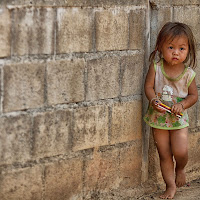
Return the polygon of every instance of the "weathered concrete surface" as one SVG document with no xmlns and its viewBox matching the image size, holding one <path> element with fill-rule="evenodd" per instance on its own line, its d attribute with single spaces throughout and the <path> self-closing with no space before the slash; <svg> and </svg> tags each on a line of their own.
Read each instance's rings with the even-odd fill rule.
<svg viewBox="0 0 200 200">
<path fill-rule="evenodd" d="M 177 192 L 174 198 L 176 200 L 199 200 L 200 194 L 200 180 L 196 180 L 189 183 L 185 186 L 180 188 L 178 188 Z M 159 190 L 155 193 L 153 193 L 149 195 L 143 196 L 142 196 L 136 199 L 145 200 L 160 200 L 159 196 L 161 195 L 163 191 Z M 135 199 L 134 197 L 133 199 Z"/>
<path fill-rule="evenodd" d="M 118 199 L 128 198 L 135 195 L 137 190 L 133 190 L 135 186 L 136 188 L 141 181 L 141 176 L 142 172 L 140 166 L 141 166 L 142 158 L 140 155 L 141 149 L 141 142 L 131 142 L 125 146 L 118 144 L 116 149 L 114 146 L 107 147 L 103 147 L 94 150 L 93 158 L 87 160 L 85 164 L 86 171 L 85 176 L 85 199 Z M 124 191 L 124 194 L 119 192 L 119 187 L 121 188 L 120 191 Z M 142 191 L 138 188 L 139 193 Z"/>
<path fill-rule="evenodd" d="M 83 59 L 76 59 L 71 61 L 67 60 L 52 61 L 47 63 L 47 83 L 48 87 L 47 96 L 47 101 L 48 105 L 52 105 L 64 103 L 75 102 L 79 102 L 84 100 L 84 72 L 85 64 Z"/>
<path fill-rule="evenodd" d="M 58 22 L 57 27 L 58 30 L 57 35 L 57 54 L 63 53 L 76 52 L 90 52 L 92 49 L 93 44 L 92 41 L 92 35 L 94 30 L 93 19 L 93 10 L 90 8 L 86 9 L 76 8 L 58 8 L 57 11 L 57 18 Z"/>
<path fill-rule="evenodd" d="M 144 64 L 143 54 L 136 54 L 134 55 L 121 57 L 123 58 L 120 60 L 121 66 L 121 95 L 124 96 L 132 95 L 136 94 L 140 95 L 142 91 L 143 85 L 142 86 L 142 81 L 144 66 L 143 68 Z"/>
<path fill-rule="evenodd" d="M 36 166 L 34 167 L 27 168 L 25 169 L 17 170 L 13 172 L 12 173 L 8 172 L 1 174 L 0 183 L 0 199 L 3 200 L 17 200 L 15 199 L 22 200 L 28 200 L 33 199 L 37 200 L 42 199 L 43 188 L 42 187 L 42 178 L 43 170 L 41 166 Z"/>
<path fill-rule="evenodd" d="M 138 9 L 139 10 L 134 10 L 130 11 L 130 18 L 129 16 L 130 24 L 129 31 L 130 33 L 128 45 L 130 48 L 131 49 L 143 49 L 144 47 L 144 42 L 143 42 L 145 38 L 146 18 L 146 10 L 142 10 Z"/>
<path fill-rule="evenodd" d="M 96 48 L 98 51 L 115 50 L 123 50 L 128 49 L 128 37 L 129 31 L 128 14 L 126 11 L 119 9 L 114 9 L 112 10 L 105 10 L 96 12 L 96 39 L 97 41 Z"/>
<path fill-rule="evenodd" d="M 20 115 L 22 116 L 10 117 L 6 117 L 0 118 L 0 161 L 1 165 L 10 164 L 18 162 L 25 162 L 30 159 L 31 155 L 31 118 L 27 115 Z"/>
<path fill-rule="evenodd" d="M 11 34 L 11 14 L 9 10 L 3 7 L 2 9 L 0 6 L 0 47 L 1 45 L 0 52 L 0 58 L 4 57 L 8 57 L 10 56 L 11 48 L 11 42 L 10 38 Z"/>
<path fill-rule="evenodd" d="M 1 46 L 0 55 L 0 199 L 5 200 L 55 199 L 64 200 L 98 199 L 107 200 L 118 200 L 137 199 L 145 193 L 150 193 L 154 192 L 163 185 L 158 156 L 151 134 L 149 147 L 149 130 L 142 129 L 142 114 L 148 103 L 143 100 L 143 93 L 144 74 L 146 73 L 150 46 L 154 44 L 158 31 L 165 22 L 173 20 L 186 21 L 192 28 L 197 37 L 198 63 L 200 59 L 199 48 L 199 31 L 200 27 L 198 21 L 199 8 L 196 0 L 188 1 L 155 0 L 149 5 L 147 0 L 57 0 L 2 0 L 0 14 L 0 42 Z M 189 110 L 190 117 L 189 152 L 190 159 L 186 170 L 189 181 L 199 178 L 200 174 L 199 167 L 200 110 L 199 103 Z M 197 67 L 197 84 L 200 89 L 199 69 Z M 185 19 L 184 12 L 189 16 Z"/>
<path fill-rule="evenodd" d="M 103 105 L 99 105 L 101 106 L 93 106 L 85 108 L 79 108 L 74 111 L 74 125 L 73 132 L 74 130 L 73 139 L 73 150 L 76 151 L 91 148 L 98 146 L 108 145 L 108 107 Z"/>
<path fill-rule="evenodd" d="M 70 138 L 71 118 L 72 114 L 70 110 L 62 110 L 54 112 L 49 112 L 36 115 L 33 120 L 33 134 L 34 136 L 32 142 L 33 142 L 32 147 L 32 154 L 34 158 L 41 158 L 50 156 L 54 155 L 54 156 L 62 154 L 66 154 L 69 150 L 70 144 Z"/>
<path fill-rule="evenodd" d="M 87 83 L 86 100 L 90 100 L 91 101 L 110 98 L 114 98 L 120 95 L 120 88 L 119 81 L 120 71 L 119 58 L 114 56 L 111 57 L 108 57 L 90 60 L 88 61 L 87 68 L 88 73 L 87 78 L 88 82 Z"/>
<path fill-rule="evenodd" d="M 23 8 L 13 9 L 13 16 L 14 20 L 12 34 L 13 43 L 12 52 L 14 56 L 31 55 L 52 54 L 54 50 L 54 9 L 52 8 L 36 8 L 32 7 L 28 8 Z"/>
<path fill-rule="evenodd" d="M 44 78 L 45 68 L 43 64 L 37 63 L 24 63 L 22 64 L 16 64 L 5 66 L 4 67 L 4 91 L 3 110 L 4 112 L 8 112 L 27 109 L 40 107 L 44 105 Z"/>
<path fill-rule="evenodd" d="M 45 168 L 45 196 L 44 194 L 45 199 L 51 200 L 60 199 L 81 199 L 82 178 L 82 174 L 83 172 L 82 170 L 83 164 L 82 160 L 78 159 L 69 159 L 71 160 L 62 161 L 47 165 Z"/>
<path fill-rule="evenodd" d="M 31 5 L 38 6 L 60 6 L 79 7 L 86 6 L 90 7 L 101 6 L 114 6 L 118 5 L 118 6 L 137 5 L 143 5 L 147 3 L 147 1 L 145 0 L 93 0 L 95 1 L 87 0 L 77 0 L 75 3 L 74 0 L 57 0 L 55 4 L 55 1 L 53 0 L 14 0 L 16 1 L 10 0 L 2 0 L 8 4 L 13 5 L 26 5 L 33 6 Z"/>
<path fill-rule="evenodd" d="M 112 116 L 111 131 L 110 140 L 111 144 L 126 142 L 134 140 L 137 140 L 142 138 L 142 128 L 141 124 L 142 124 L 140 117 L 142 114 L 142 108 L 141 101 L 136 101 L 131 102 L 115 104 L 112 109 Z"/>
</svg>

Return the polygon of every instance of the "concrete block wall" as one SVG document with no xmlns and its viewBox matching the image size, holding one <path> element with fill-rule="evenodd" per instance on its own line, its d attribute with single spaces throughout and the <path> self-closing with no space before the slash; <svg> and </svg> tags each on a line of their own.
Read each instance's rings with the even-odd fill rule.
<svg viewBox="0 0 200 200">
<path fill-rule="evenodd" d="M 196 35 L 198 35 L 198 20 L 192 20 L 196 15 L 188 10 L 195 8 L 195 12 L 198 12 L 198 1 L 177 1 L 172 6 L 171 1 L 123 0 L 102 0 L 98 1 L 80 0 L 76 1 L 28 0 L 2 0 L 0 10 L 0 120 L 0 199 L 5 200 L 26 200 L 33 199 L 37 200 L 98 199 L 116 199 L 135 198 L 146 192 L 156 190 L 155 184 L 148 184 L 152 181 L 160 185 L 157 153 L 152 141 L 149 128 L 145 126 L 142 116 L 146 109 L 147 102 L 143 95 L 143 84 L 148 65 L 147 58 L 155 41 L 154 36 L 165 21 L 175 20 L 175 13 L 182 12 L 187 8 L 189 13 L 194 14 L 191 18 L 191 23 Z M 199 136 L 199 102 L 191 111 L 190 148 L 191 160 L 188 166 L 188 174 L 191 180 L 200 177 L 197 155 L 200 151 L 198 147 Z M 185 20 L 181 16 L 177 14 L 177 20 Z"/>
</svg>

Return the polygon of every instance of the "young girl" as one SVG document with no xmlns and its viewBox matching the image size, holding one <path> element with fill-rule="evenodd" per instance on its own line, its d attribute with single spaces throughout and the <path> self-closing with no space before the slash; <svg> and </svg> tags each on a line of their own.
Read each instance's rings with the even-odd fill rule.
<svg viewBox="0 0 200 200">
<path fill-rule="evenodd" d="M 145 83 L 145 94 L 150 102 L 148 110 L 144 118 L 145 122 L 153 128 L 153 134 L 156 146 L 159 154 L 161 170 L 163 178 L 166 184 L 166 191 L 159 197 L 163 199 L 172 199 L 176 192 L 176 187 L 182 187 L 186 182 L 185 172 L 184 169 L 188 160 L 188 149 L 187 145 L 188 141 L 188 120 L 187 109 L 196 103 L 198 97 L 198 93 L 195 81 L 195 72 L 190 67 L 195 68 L 196 64 L 196 53 L 194 39 L 192 32 L 186 24 L 175 22 L 168 22 L 162 28 L 158 36 L 155 49 L 150 56 L 150 62 L 151 62 Z M 169 107 L 171 108 L 171 113 L 165 110 Z M 158 54 L 159 59 L 155 62 L 156 54 Z M 173 156 L 177 164 L 174 167 Z M 189 67 L 184 63 L 189 62 Z M 162 107 L 163 103 L 167 106 Z"/>
</svg>

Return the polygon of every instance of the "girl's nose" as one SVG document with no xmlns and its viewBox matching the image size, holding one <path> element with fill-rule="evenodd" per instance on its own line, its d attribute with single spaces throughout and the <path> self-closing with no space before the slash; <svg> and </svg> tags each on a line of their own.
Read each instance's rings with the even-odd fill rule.
<svg viewBox="0 0 200 200">
<path fill-rule="evenodd" d="M 175 49 L 174 48 L 173 55 L 177 55 L 178 53 L 179 52 Z"/>
</svg>

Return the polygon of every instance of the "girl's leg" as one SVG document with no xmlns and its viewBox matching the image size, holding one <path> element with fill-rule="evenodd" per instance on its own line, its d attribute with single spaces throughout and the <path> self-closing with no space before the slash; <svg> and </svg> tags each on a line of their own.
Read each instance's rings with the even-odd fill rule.
<svg viewBox="0 0 200 200">
<path fill-rule="evenodd" d="M 188 159 L 188 130 L 189 129 L 186 128 L 182 129 L 170 131 L 171 146 L 172 152 L 176 161 L 176 185 L 179 187 L 183 186 L 186 182 L 186 178 L 184 169 L 187 163 Z"/>
<path fill-rule="evenodd" d="M 160 159 L 160 163 L 162 175 L 164 180 L 166 184 L 166 190 L 163 195 L 160 196 L 160 198 L 165 199 L 172 199 L 174 196 L 176 192 L 175 175 L 174 168 L 173 157 L 171 149 L 170 138 L 170 132 L 167 130 L 153 129 L 155 143 L 159 154 Z"/>
</svg>

